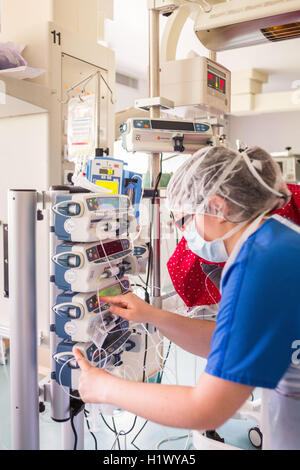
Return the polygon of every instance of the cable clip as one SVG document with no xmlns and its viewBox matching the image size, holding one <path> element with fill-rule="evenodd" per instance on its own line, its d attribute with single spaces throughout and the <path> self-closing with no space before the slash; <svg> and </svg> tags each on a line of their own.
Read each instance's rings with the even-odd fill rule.
<svg viewBox="0 0 300 470">
<path fill-rule="evenodd" d="M 185 148 L 183 144 L 184 140 L 184 136 L 175 136 L 177 137 L 173 137 L 174 145 L 174 150 L 175 152 L 179 152 L 183 153 L 185 150 Z"/>
</svg>

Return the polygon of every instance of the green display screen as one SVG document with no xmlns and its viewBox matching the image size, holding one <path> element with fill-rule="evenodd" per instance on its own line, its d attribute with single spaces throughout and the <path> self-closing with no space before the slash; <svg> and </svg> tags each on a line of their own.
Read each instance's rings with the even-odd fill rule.
<svg viewBox="0 0 300 470">
<path fill-rule="evenodd" d="M 112 287 L 105 289 L 102 290 L 98 292 L 98 296 L 104 297 L 108 297 L 112 296 L 121 295 L 122 293 L 122 289 L 120 285 L 121 284 L 119 284 Z"/>
<path fill-rule="evenodd" d="M 119 295 L 121 295 L 123 292 L 120 284 L 119 284 L 112 287 L 104 289 L 100 291 L 98 291 L 98 297 L 109 297 Z M 99 300 L 99 305 L 101 309 L 105 305 L 104 309 L 106 310 L 109 306 Z"/>
</svg>

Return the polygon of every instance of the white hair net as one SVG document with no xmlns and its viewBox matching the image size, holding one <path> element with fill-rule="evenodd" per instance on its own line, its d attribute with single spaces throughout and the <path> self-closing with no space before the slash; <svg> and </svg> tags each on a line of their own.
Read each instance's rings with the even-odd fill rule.
<svg viewBox="0 0 300 470">
<path fill-rule="evenodd" d="M 205 214 L 217 216 L 234 223 L 238 223 L 251 220 L 261 214 L 270 212 L 285 205 L 289 198 L 290 194 L 284 181 L 279 166 L 267 152 L 257 146 L 242 153 L 222 147 L 207 147 L 197 152 L 182 165 L 171 178 L 167 191 L 169 208 L 174 212 L 186 214 Z M 227 203 L 216 206 L 210 197 L 216 195 L 220 197 Z"/>
</svg>

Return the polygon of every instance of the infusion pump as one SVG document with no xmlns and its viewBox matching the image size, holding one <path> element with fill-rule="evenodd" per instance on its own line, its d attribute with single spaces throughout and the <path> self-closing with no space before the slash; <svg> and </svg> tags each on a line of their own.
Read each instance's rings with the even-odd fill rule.
<svg viewBox="0 0 300 470">
<path fill-rule="evenodd" d="M 195 122 L 186 120 L 170 119 L 149 119 L 131 118 L 121 125 L 120 129 L 122 137 L 122 144 L 125 150 L 129 152 L 137 152 L 186 153 L 190 154 L 196 152 L 200 148 L 211 144 L 213 136 L 212 126 L 207 122 Z"/>
<path fill-rule="evenodd" d="M 284 152 L 274 153 L 271 154 L 274 159 L 279 165 L 283 175 L 284 180 L 288 183 L 300 183 L 300 155 L 296 155 L 291 153 L 289 149 Z"/>
</svg>

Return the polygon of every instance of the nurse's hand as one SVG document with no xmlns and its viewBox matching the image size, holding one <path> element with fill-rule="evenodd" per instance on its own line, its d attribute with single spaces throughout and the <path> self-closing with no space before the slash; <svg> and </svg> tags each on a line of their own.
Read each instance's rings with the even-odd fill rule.
<svg viewBox="0 0 300 470">
<path fill-rule="evenodd" d="M 100 301 L 103 302 L 112 304 L 110 311 L 114 314 L 121 317 L 126 320 L 134 322 L 143 323 L 153 323 L 154 319 L 154 315 L 157 309 L 153 307 L 141 299 L 133 293 L 129 293 L 124 295 L 109 297 L 100 297 Z"/>
<path fill-rule="evenodd" d="M 74 348 L 73 351 L 76 361 L 81 369 L 81 373 L 79 381 L 79 385 L 78 390 L 81 398 L 85 403 L 102 404 L 108 403 L 109 391 L 113 385 L 113 382 L 117 379 L 107 372 L 101 369 L 93 367 L 86 360 L 78 349 Z"/>
</svg>

